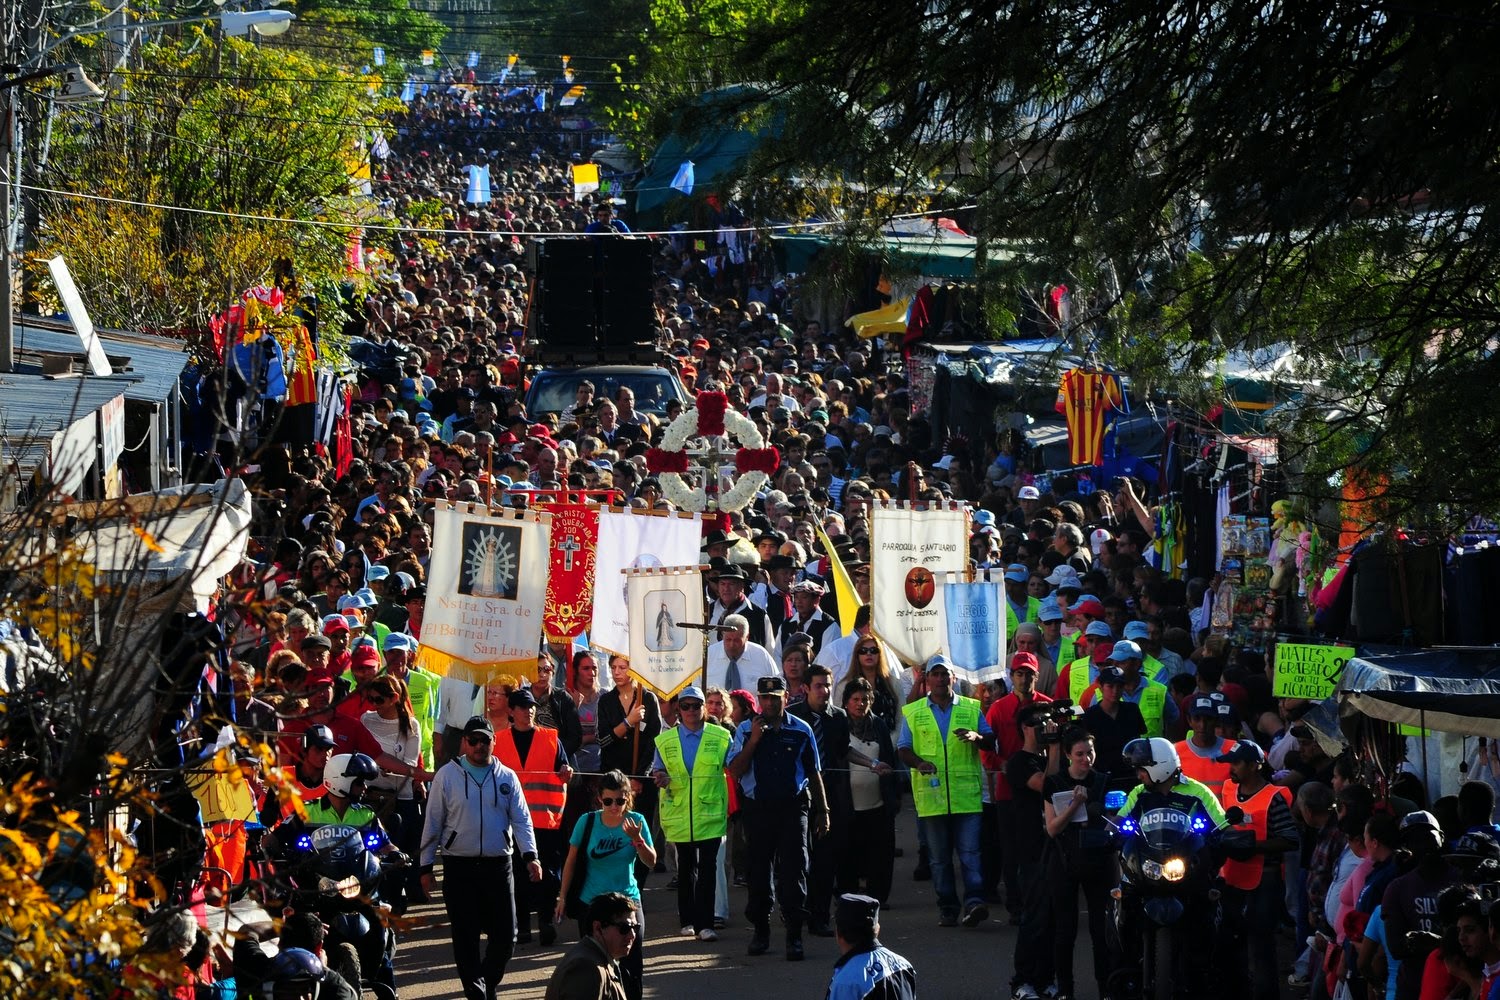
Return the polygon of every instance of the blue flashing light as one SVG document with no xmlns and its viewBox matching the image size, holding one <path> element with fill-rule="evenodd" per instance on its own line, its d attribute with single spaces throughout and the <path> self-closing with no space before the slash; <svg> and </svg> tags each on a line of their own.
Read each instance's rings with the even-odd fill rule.
<svg viewBox="0 0 1500 1000">
<path fill-rule="evenodd" d="M 1120 825 L 1121 832 L 1125 834 L 1133 834 L 1137 832 L 1137 823 L 1132 819 L 1125 819 Z"/>
<path fill-rule="evenodd" d="M 305 833 L 298 837 L 295 843 L 297 848 L 301 850 L 308 851 L 313 850 L 313 843 L 311 834 Z"/>
<path fill-rule="evenodd" d="M 1193 831 L 1201 831 L 1207 828 L 1207 820 L 1201 816 L 1197 816 L 1192 819 L 1191 824 Z"/>
<path fill-rule="evenodd" d="M 377 850 L 384 844 L 384 838 L 380 832 L 376 831 L 372 831 L 367 833 L 364 839 L 366 848 L 372 851 Z"/>
</svg>

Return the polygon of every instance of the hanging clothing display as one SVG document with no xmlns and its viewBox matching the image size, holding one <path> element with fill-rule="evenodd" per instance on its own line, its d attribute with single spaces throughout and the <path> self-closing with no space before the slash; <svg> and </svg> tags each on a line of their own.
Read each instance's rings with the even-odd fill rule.
<svg viewBox="0 0 1500 1000">
<path fill-rule="evenodd" d="M 1090 369 L 1072 369 L 1064 374 L 1058 391 L 1055 410 L 1064 415 L 1068 433 L 1070 460 L 1073 465 L 1101 465 L 1105 413 L 1123 406 L 1123 393 L 1119 380 L 1114 375 Z"/>
</svg>

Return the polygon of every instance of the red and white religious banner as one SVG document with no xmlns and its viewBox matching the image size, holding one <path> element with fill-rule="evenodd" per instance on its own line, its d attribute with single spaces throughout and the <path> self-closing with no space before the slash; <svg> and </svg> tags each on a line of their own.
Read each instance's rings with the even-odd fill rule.
<svg viewBox="0 0 1500 1000">
<path fill-rule="evenodd" d="M 546 508 L 552 514 L 550 566 L 542 630 L 550 641 L 560 641 L 573 638 L 590 628 L 593 615 L 593 586 L 596 551 L 599 529 L 599 506 L 595 504 L 551 504 Z"/>
</svg>

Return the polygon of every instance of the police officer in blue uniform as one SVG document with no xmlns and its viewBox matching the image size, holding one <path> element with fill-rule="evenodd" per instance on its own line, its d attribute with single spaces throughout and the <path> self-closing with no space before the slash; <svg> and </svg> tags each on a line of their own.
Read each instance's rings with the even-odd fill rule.
<svg viewBox="0 0 1500 1000">
<path fill-rule="evenodd" d="M 814 732 L 807 723 L 785 712 L 785 680 L 778 674 L 758 679 L 759 714 L 739 724 L 727 756 L 728 772 L 743 789 L 742 809 L 750 839 L 749 898 L 746 914 L 754 930 L 748 953 L 754 957 L 769 951 L 773 865 L 775 872 L 775 899 L 779 901 L 786 929 L 786 959 L 793 962 L 804 959 L 802 936 L 807 891 L 809 819 L 814 837 L 828 834 L 829 817 Z"/>
<path fill-rule="evenodd" d="M 879 902 L 872 897 L 855 894 L 844 894 L 836 901 L 834 922 L 837 941 L 841 954 L 835 965 L 825 1000 L 917 1000 L 916 971 L 908 960 L 883 946 L 879 940 Z"/>
</svg>

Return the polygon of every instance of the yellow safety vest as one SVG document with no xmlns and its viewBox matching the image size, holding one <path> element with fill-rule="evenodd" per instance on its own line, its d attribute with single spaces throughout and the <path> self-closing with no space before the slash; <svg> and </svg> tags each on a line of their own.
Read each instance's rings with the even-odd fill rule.
<svg viewBox="0 0 1500 1000">
<path fill-rule="evenodd" d="M 1069 697 L 1074 705 L 1080 705 L 1087 689 L 1093 682 L 1095 678 L 1091 675 L 1092 665 L 1090 657 L 1086 656 L 1073 660 L 1069 665 Z"/>
<path fill-rule="evenodd" d="M 930 776 L 913 769 L 911 775 L 914 801 L 919 817 L 982 812 L 982 768 L 978 749 L 954 735 L 959 728 L 978 732 L 981 706 L 977 700 L 955 695 L 945 740 L 939 727 L 928 697 L 905 705 L 902 711 L 912 739 L 912 750 L 918 756 L 936 766 L 936 772 Z"/>
<path fill-rule="evenodd" d="M 1164 737 L 1164 705 L 1168 693 L 1165 686 L 1150 680 L 1142 674 L 1139 679 L 1144 688 L 1140 690 L 1140 696 L 1137 703 L 1145 723 L 1148 737 Z"/>
<path fill-rule="evenodd" d="M 690 775 L 684 761 L 681 742 L 676 727 L 660 733 L 655 742 L 671 784 L 659 796 L 659 816 L 664 835 L 669 842 L 684 843 L 717 839 L 726 835 L 729 802 L 724 767 L 731 740 L 729 733 L 719 725 L 706 724 L 704 729 Z"/>
<path fill-rule="evenodd" d="M 1026 621 L 1036 623 L 1040 621 L 1040 600 L 1033 597 L 1028 597 L 1026 603 Z M 1007 623 L 1008 627 L 1007 638 L 1013 637 L 1019 622 L 1008 598 L 1002 597 L 1007 611 Z"/>
</svg>

